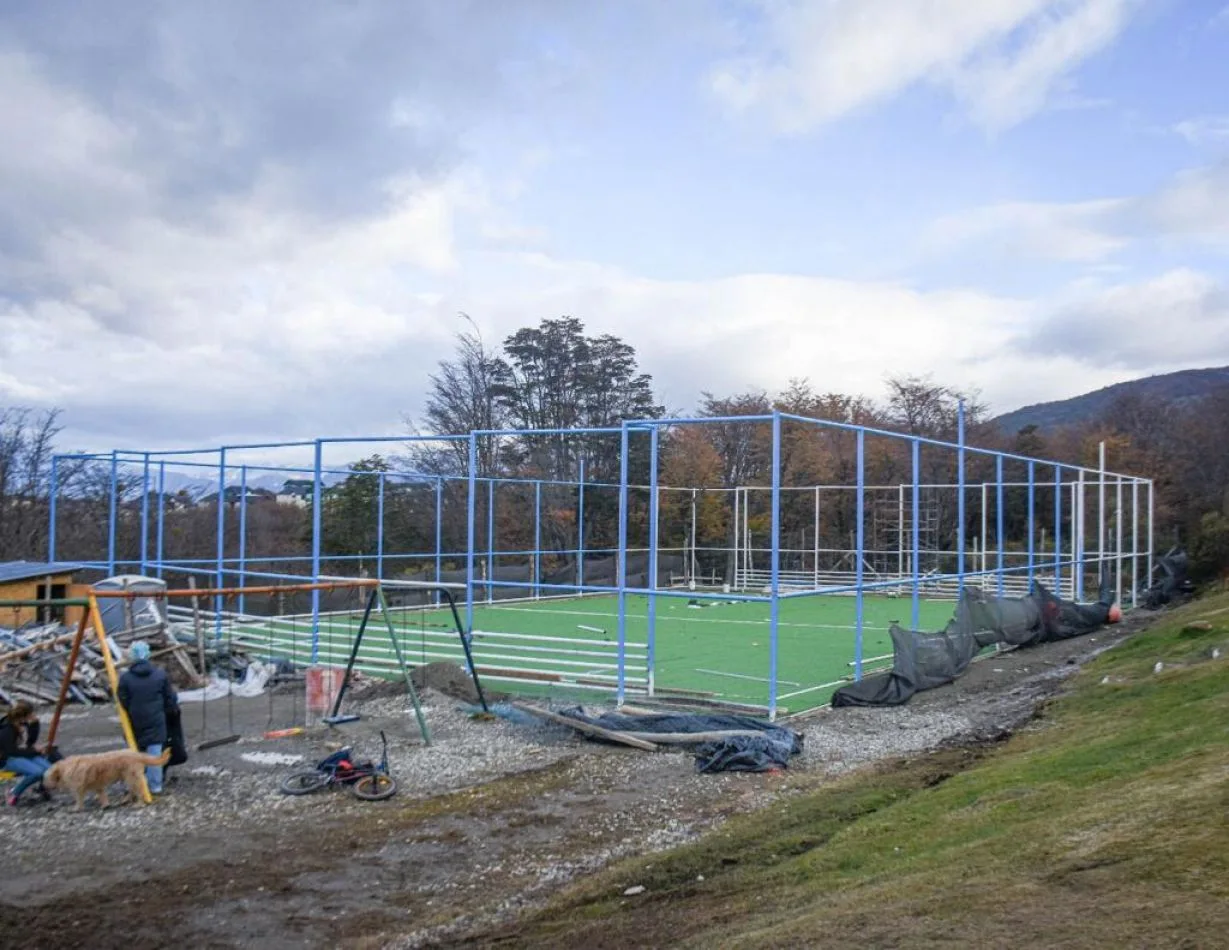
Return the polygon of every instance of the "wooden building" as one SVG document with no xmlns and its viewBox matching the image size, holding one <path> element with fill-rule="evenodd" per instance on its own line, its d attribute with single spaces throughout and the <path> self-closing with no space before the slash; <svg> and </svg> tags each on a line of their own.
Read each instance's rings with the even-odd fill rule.
<svg viewBox="0 0 1229 950">
<path fill-rule="evenodd" d="M 0 601 L 13 600 L 49 600 L 86 597 L 89 592 L 89 585 L 75 583 L 75 575 L 83 569 L 82 565 L 71 563 L 43 563 L 24 561 L 0 562 Z M 0 607 L 0 628 L 14 629 L 30 622 L 49 623 L 57 620 L 69 627 L 79 623 L 83 608 L 58 605 L 40 605 L 42 606 Z"/>
</svg>

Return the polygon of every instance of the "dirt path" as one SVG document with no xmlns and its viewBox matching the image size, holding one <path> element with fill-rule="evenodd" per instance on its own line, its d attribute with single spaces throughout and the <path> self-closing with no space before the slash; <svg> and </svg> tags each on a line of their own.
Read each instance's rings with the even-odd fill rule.
<svg viewBox="0 0 1229 950">
<path fill-rule="evenodd" d="M 66 805 L 22 807 L 0 815 L 9 871 L 0 880 L 0 945 L 19 946 L 37 933 L 40 945 L 60 948 L 231 947 L 438 946 L 507 921 L 572 879 L 625 855 L 668 847 L 709 829 L 730 814 L 756 808 L 863 764 L 961 741 L 992 737 L 1016 729 L 1083 659 L 1108 646 L 1111 638 L 1101 636 L 999 655 L 978 663 L 957 684 L 920 695 L 902 708 L 826 710 L 795 725 L 805 733 L 805 749 L 786 773 L 696 775 L 691 757 L 681 753 L 649 754 L 585 742 L 560 727 L 471 720 L 452 700 L 430 694 L 427 712 L 436 741 L 423 749 L 398 699 L 371 700 L 347 735 L 364 751 L 381 727 L 389 731 L 401 793 L 386 803 L 362 803 L 339 791 L 303 799 L 280 796 L 275 788 L 295 757 L 310 761 L 330 749 L 327 732 L 263 742 L 242 742 L 195 754 L 168 796 L 151 807 L 74 814 Z M 99 710 L 65 725 L 81 751 L 113 743 L 114 724 Z M 263 699 L 238 710 L 239 732 L 257 733 L 267 714 Z M 1145 621 L 1142 616 L 1114 633 L 1114 641 Z"/>
</svg>

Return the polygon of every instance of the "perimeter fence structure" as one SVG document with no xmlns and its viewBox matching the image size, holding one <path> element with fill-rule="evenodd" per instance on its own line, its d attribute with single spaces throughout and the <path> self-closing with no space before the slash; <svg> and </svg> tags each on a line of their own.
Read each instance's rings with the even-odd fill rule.
<svg viewBox="0 0 1229 950">
<path fill-rule="evenodd" d="M 96 574 L 154 576 L 177 588 L 295 587 L 271 601 L 311 639 L 305 662 L 329 663 L 346 645 L 328 641 L 331 614 L 353 609 L 301 585 L 341 579 L 381 581 L 409 663 L 466 662 L 455 633 L 450 591 L 480 674 L 510 692 L 638 697 L 731 705 L 776 718 L 821 704 L 841 685 L 891 662 L 890 623 L 940 630 L 969 585 L 998 597 L 1020 596 L 1039 583 L 1071 601 L 1093 594 L 1108 574 L 1119 605 L 1134 607 L 1153 574 L 1153 488 L 1150 480 L 1106 469 L 1081 467 L 969 445 L 962 416 L 954 442 L 775 412 L 766 415 L 638 420 L 607 428 L 478 431 L 452 435 L 322 438 L 303 442 L 63 456 L 54 459 L 49 561 L 73 560 Z M 274 608 L 240 599 L 212 605 L 215 622 L 243 620 Z M 363 655 L 359 663 L 378 671 L 381 658 Z"/>
</svg>

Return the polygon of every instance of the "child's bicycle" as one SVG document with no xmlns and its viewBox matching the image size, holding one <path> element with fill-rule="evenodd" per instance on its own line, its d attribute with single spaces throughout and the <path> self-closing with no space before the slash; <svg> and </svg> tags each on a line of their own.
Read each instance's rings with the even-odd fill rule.
<svg viewBox="0 0 1229 950">
<path fill-rule="evenodd" d="M 368 801 L 380 801 L 391 797 L 397 792 L 397 784 L 390 774 L 385 733 L 381 730 L 382 757 L 379 763 L 353 761 L 352 748 L 342 749 L 320 761 L 313 770 L 297 772 L 284 779 L 281 785 L 282 793 L 290 795 L 306 795 L 334 785 L 345 785 L 357 798 Z"/>
</svg>

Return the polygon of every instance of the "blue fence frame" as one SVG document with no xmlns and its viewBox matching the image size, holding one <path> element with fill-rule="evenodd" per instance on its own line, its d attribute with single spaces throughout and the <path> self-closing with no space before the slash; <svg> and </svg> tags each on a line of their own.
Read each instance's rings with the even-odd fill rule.
<svg viewBox="0 0 1229 950">
<path fill-rule="evenodd" d="M 864 595 L 882 589 L 910 590 L 912 625 L 918 628 L 921 591 L 926 584 L 952 580 L 959 592 L 970 579 L 992 576 L 1001 597 L 1007 577 L 1022 574 L 1030 585 L 1038 573 L 1036 538 L 1047 527 L 1041 524 L 1036 495 L 1041 487 L 1054 494 L 1050 532 L 1054 559 L 1045 566 L 1057 586 L 1067 580 L 1080 598 L 1089 564 L 1087 490 L 1091 475 L 1097 490 L 1096 564 L 1104 565 L 1110 531 L 1106 508 L 1107 486 L 1115 486 L 1118 592 L 1122 592 L 1124 485 L 1131 485 L 1131 602 L 1140 588 L 1140 561 L 1146 559 L 1145 581 L 1153 574 L 1153 487 L 1150 480 L 1106 471 L 1103 454 L 1095 470 L 968 445 L 963 403 L 960 407 L 956 443 L 782 412 L 751 416 L 627 420 L 615 428 L 477 430 L 464 435 L 336 437 L 294 442 L 247 444 L 164 451 L 126 450 L 52 458 L 48 559 L 57 560 L 57 517 L 65 487 L 61 469 L 66 460 L 109 464 L 106 556 L 86 564 L 110 574 L 132 567 L 161 576 L 168 570 L 207 577 L 222 588 L 228 575 L 265 580 L 321 580 L 323 561 L 347 561 L 356 556 L 325 555 L 323 544 L 324 478 L 353 476 L 353 469 L 325 466 L 326 449 L 371 444 L 462 445 L 467 461 L 466 474 L 449 476 L 414 471 L 377 473 L 376 576 L 384 580 L 389 564 L 408 558 L 433 561 L 438 582 L 445 559 L 465 559 L 465 626 L 473 632 L 476 589 L 529 588 L 534 597 L 556 593 L 615 592 L 618 605 L 618 700 L 626 698 L 627 600 L 629 594 L 646 595 L 648 606 L 647 680 L 653 689 L 658 601 L 663 596 L 760 602 L 769 604 L 768 713 L 774 717 L 778 707 L 780 606 L 786 599 L 849 593 L 855 598 L 854 679 L 863 677 Z M 771 466 L 770 493 L 769 582 L 763 594 L 670 589 L 659 586 L 661 491 L 691 486 L 661 486 L 659 460 L 662 430 L 733 423 L 767 425 L 771 432 Z M 856 448 L 854 569 L 852 583 L 789 591 L 782 586 L 782 425 L 787 423 L 853 434 Z M 909 458 L 909 574 L 889 580 L 868 580 L 865 572 L 867 503 L 867 439 L 902 445 Z M 536 436 L 618 438 L 620 479 L 613 483 L 590 482 L 581 457 L 576 481 L 506 477 L 478 473 L 480 441 Z M 312 479 L 310 555 L 304 556 L 248 556 L 248 476 L 260 472 L 301 475 Z M 165 505 L 168 466 L 217 474 L 216 550 L 212 559 L 166 559 Z M 923 452 L 953 452 L 957 463 L 956 571 L 922 576 L 919 521 Z M 389 479 L 424 485 L 434 493 L 434 551 L 409 554 L 386 550 L 385 494 Z M 967 569 L 967 473 L 969 456 L 994 460 L 996 559 L 992 568 Z M 602 550 L 586 543 L 586 494 L 599 487 L 618 491 L 617 543 L 608 551 L 618 559 L 614 586 L 586 583 L 584 557 Z M 496 485 L 525 484 L 533 489 L 533 550 L 500 552 L 496 537 Z M 576 491 L 576 548 L 568 553 L 542 550 L 543 488 L 564 485 Z M 1007 464 L 1025 467 L 1026 546 L 1024 567 L 1008 567 L 1004 560 L 1006 492 L 1016 486 L 1004 476 Z M 139 466 L 141 487 L 139 561 L 118 559 L 117 540 L 120 505 L 120 471 Z M 628 582 L 630 489 L 648 490 L 648 585 L 635 587 Z M 466 486 L 465 551 L 443 550 L 444 487 L 448 482 Z M 540 564 L 545 554 L 576 554 L 575 584 L 544 583 Z M 507 554 L 528 555 L 533 566 L 530 584 L 497 580 L 494 560 Z M 280 452 L 311 450 L 310 467 L 236 461 L 257 452 Z M 234 556 L 228 556 L 226 491 L 238 473 L 238 542 Z M 639 439 L 648 444 L 648 485 L 631 484 L 630 455 Z M 483 482 L 486 486 L 486 577 L 477 575 L 479 546 L 478 500 Z M 312 662 L 319 658 L 320 591 L 312 591 Z M 261 569 L 270 562 L 307 562 L 306 574 L 287 574 Z M 1140 486 L 1146 490 L 1147 535 L 1140 549 Z M 153 522 L 155 552 L 149 553 L 151 493 L 160 500 Z M 1038 469 L 1053 472 L 1053 482 L 1038 481 Z M 223 606 L 220 594 L 214 604 L 219 615 Z"/>
</svg>

